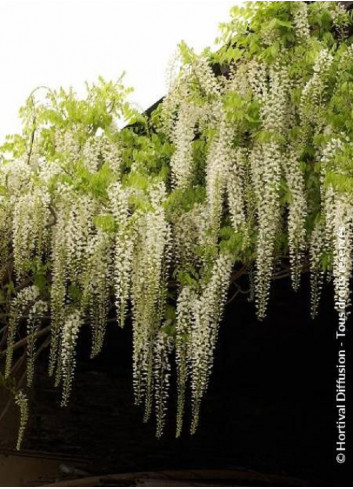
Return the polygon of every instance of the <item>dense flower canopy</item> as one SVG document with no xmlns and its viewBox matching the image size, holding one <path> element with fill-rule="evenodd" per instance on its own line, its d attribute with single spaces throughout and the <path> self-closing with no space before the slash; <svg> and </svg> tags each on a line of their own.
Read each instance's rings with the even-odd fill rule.
<svg viewBox="0 0 353 489">
<path fill-rule="evenodd" d="M 42 89 L 32 93 L 22 111 L 23 134 L 8 137 L 1 150 L 0 197 L 1 316 L 5 338 L 2 355 L 6 358 L 2 382 L 14 393 L 22 414 L 20 441 L 27 417 L 25 387 L 17 386 L 11 380 L 16 368 L 19 347 L 26 343 L 27 387 L 31 386 L 37 355 L 50 343 L 49 373 L 62 391 L 62 405 L 68 402 L 75 371 L 75 352 L 78 336 L 85 327 L 91 329 L 92 358 L 101 352 L 108 320 L 116 319 L 118 326 L 133 325 L 133 383 L 136 402 L 144 405 L 146 420 L 155 412 L 158 436 L 163 434 L 173 356 L 176 360 L 178 400 L 177 413 L 177 437 L 182 432 L 185 404 L 190 397 L 192 418 L 191 433 L 197 429 L 200 406 L 209 382 L 219 325 L 229 290 L 247 293 L 254 298 L 259 319 L 265 318 L 272 279 L 290 274 L 294 289 L 298 289 L 302 272 L 310 272 L 312 315 L 317 313 L 321 288 L 325 280 L 334 280 L 337 303 L 344 298 L 343 318 L 349 305 L 349 282 L 352 268 L 353 154 L 353 24 L 350 16 L 337 2 L 252 2 L 243 9 L 233 8 L 231 21 L 221 27 L 219 51 L 205 50 L 200 56 L 181 43 L 168 95 L 152 114 L 142 116 L 128 105 L 121 79 L 115 84 L 100 79 L 97 85 L 87 86 L 87 99 L 78 99 L 72 91 Z M 130 122 L 124 129 L 118 130 L 118 118 Z"/>
</svg>

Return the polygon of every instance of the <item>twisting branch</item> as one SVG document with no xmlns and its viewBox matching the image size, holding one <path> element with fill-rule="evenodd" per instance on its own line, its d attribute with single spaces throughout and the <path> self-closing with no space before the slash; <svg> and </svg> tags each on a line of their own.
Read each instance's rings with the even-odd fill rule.
<svg viewBox="0 0 353 489">
<path fill-rule="evenodd" d="M 30 337 L 29 335 L 24 338 L 23 338 L 13 345 L 13 350 L 16 350 L 26 345 Z M 38 331 L 34 334 L 34 338 L 37 339 L 45 335 L 50 332 L 51 326 L 48 326 Z M 0 358 L 5 356 L 6 354 L 6 350 L 0 352 Z"/>
</svg>

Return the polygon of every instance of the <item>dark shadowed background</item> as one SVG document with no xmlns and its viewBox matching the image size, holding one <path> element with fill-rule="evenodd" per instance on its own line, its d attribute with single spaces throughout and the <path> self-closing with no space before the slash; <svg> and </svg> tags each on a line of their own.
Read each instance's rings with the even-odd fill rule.
<svg viewBox="0 0 353 489">
<path fill-rule="evenodd" d="M 288 280 L 275 281 L 272 290 L 268 318 L 262 322 L 256 321 L 253 304 L 243 300 L 228 305 L 221 328 L 210 389 L 204 403 L 198 433 L 192 437 L 188 434 L 188 419 L 183 437 L 177 441 L 174 436 L 175 424 L 175 379 L 172 380 L 172 392 L 166 432 L 162 439 L 157 440 L 154 435 L 154 422 L 142 424 L 142 411 L 133 404 L 131 361 L 132 346 L 130 326 L 123 330 L 114 325 L 110 325 L 104 351 L 97 360 L 88 360 L 88 335 L 81 338 L 78 368 L 70 406 L 64 409 L 59 407 L 60 392 L 54 389 L 46 374 L 45 360 L 41 363 L 33 392 L 30 427 L 24 445 L 26 451 L 49 452 L 87 459 L 86 470 L 88 474 L 96 474 L 174 469 L 240 469 L 295 478 L 312 485 L 350 485 L 353 481 L 350 472 L 353 462 L 352 439 L 353 412 L 351 408 L 353 346 L 351 332 L 348 330 L 346 342 L 348 366 L 347 385 L 348 410 L 347 417 L 347 463 L 339 467 L 335 460 L 336 425 L 335 394 L 337 344 L 335 337 L 337 317 L 333 309 L 333 293 L 329 285 L 324 289 L 318 320 L 310 320 L 308 283 L 306 277 L 299 293 L 293 293 Z"/>
</svg>

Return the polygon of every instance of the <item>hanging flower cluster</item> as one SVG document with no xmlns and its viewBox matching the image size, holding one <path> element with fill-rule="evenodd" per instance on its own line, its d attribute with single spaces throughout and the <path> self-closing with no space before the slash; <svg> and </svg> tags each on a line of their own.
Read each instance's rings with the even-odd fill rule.
<svg viewBox="0 0 353 489">
<path fill-rule="evenodd" d="M 295 31 L 296 36 L 299 42 L 305 42 L 309 39 L 310 35 L 310 29 L 308 19 L 308 7 L 306 3 L 302 2 L 297 2 L 297 5 L 294 11 L 293 16 L 293 23 Z"/>
<path fill-rule="evenodd" d="M 148 118 L 134 111 L 125 101 L 126 88 L 103 81 L 89 88 L 87 100 L 78 100 L 72 91 L 49 92 L 42 105 L 30 98 L 23 112 L 25 122 L 23 134 L 8 138 L 1 150 L 0 181 L 0 268 L 2 317 L 6 317 L 6 378 L 10 377 L 16 365 L 18 342 L 27 344 L 27 386 L 32 383 L 37 355 L 50 343 L 49 373 L 62 391 L 62 405 L 68 402 L 73 383 L 79 336 L 89 332 L 92 358 L 101 352 L 109 322 L 133 327 L 133 385 L 136 403 L 144 406 L 145 420 L 155 413 L 158 437 L 163 433 L 175 362 L 177 379 L 177 437 L 182 433 L 185 412 L 190 405 L 192 434 L 198 426 L 201 403 L 205 396 L 213 365 L 218 332 L 230 284 L 242 276 L 255 296 L 258 318 L 266 317 L 273 275 L 290 276 L 295 290 L 299 288 L 302 272 L 310 272 L 312 316 L 318 313 L 319 297 L 325 279 L 333 278 L 337 311 L 346 318 L 350 301 L 349 292 L 352 272 L 353 196 L 353 101 L 352 23 L 348 14 L 333 2 L 254 2 L 223 28 L 222 46 L 215 54 L 207 50 L 199 56 L 184 44 L 180 44 L 179 69 L 171 81 L 168 95 Z M 21 411 L 20 441 L 28 414 L 25 394 L 19 389 L 16 400 Z M 130 122 L 123 130 L 118 129 L 121 116 Z"/>
<path fill-rule="evenodd" d="M 28 420 L 29 416 L 28 407 L 28 400 L 25 394 L 21 391 L 20 391 L 16 394 L 15 398 L 15 402 L 18 407 L 19 407 L 20 413 L 20 422 L 18 438 L 16 447 L 18 451 L 19 450 L 21 446 L 23 439 Z"/>
</svg>

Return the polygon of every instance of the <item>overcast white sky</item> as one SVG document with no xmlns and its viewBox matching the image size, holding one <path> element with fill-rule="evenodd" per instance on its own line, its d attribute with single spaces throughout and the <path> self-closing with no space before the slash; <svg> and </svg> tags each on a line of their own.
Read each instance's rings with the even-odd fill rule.
<svg viewBox="0 0 353 489">
<path fill-rule="evenodd" d="M 100 74 L 107 79 L 117 79 L 124 70 L 127 74 L 125 83 L 134 87 L 135 91 L 131 98 L 143 109 L 147 108 L 165 93 L 166 68 L 178 44 L 182 39 L 199 51 L 212 44 L 217 34 L 218 23 L 228 20 L 231 6 L 241 2 L 234 0 L 92 0 L 0 0 L 0 17 L 1 21 L 0 36 L 0 143 L 6 134 L 19 131 L 18 110 L 34 87 L 44 85 L 54 88 L 72 86 L 78 90 L 82 89 L 85 80 L 94 82 Z"/>
</svg>

